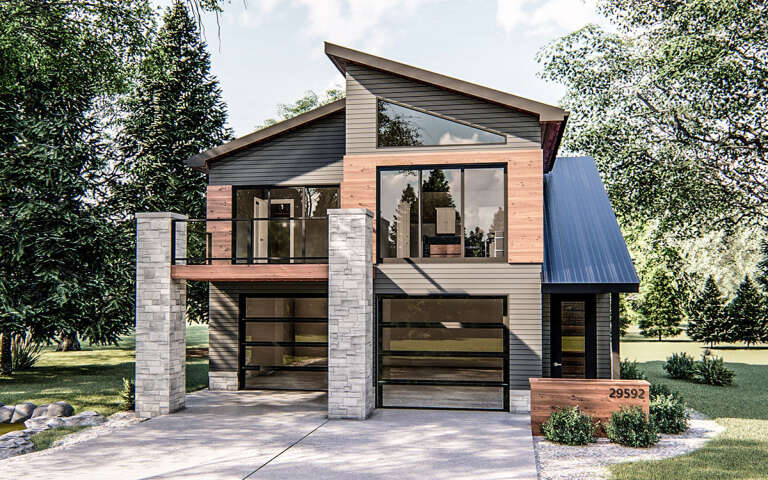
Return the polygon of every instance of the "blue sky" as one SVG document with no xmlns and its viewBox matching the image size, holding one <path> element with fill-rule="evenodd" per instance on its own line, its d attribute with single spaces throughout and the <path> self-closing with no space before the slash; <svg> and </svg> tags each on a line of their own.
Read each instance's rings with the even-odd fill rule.
<svg viewBox="0 0 768 480">
<path fill-rule="evenodd" d="M 220 82 L 229 111 L 229 121 L 237 136 L 247 134 L 267 118 L 276 116 L 276 105 L 297 100 L 308 88 L 320 92 L 337 84 L 343 86 L 343 79 L 322 51 L 324 40 L 555 105 L 563 93 L 562 87 L 541 80 L 536 74 L 542 68 L 535 61 L 536 52 L 551 40 L 589 23 L 604 23 L 590 0 L 454 0 L 246 0 L 232 0 L 220 16 L 220 41 L 217 35 L 216 20 L 211 14 L 204 19 L 205 34 L 212 57 L 213 72 Z"/>
</svg>

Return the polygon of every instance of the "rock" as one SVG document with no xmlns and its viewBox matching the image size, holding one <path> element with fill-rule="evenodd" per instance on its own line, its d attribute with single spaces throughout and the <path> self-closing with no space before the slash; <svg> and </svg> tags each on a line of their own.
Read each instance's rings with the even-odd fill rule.
<svg viewBox="0 0 768 480">
<path fill-rule="evenodd" d="M 0 402 L 0 407 L 3 407 L 4 405 L 4 403 L 2 402 Z"/>
<path fill-rule="evenodd" d="M 49 407 L 49 404 L 45 404 L 37 407 L 33 412 L 31 418 L 35 418 L 39 417 L 46 416 L 48 407 Z"/>
<path fill-rule="evenodd" d="M 28 438 L 28 436 L 20 435 L 11 435 L 14 434 L 20 434 L 24 432 L 11 432 L 0 437 L 0 460 L 10 457 L 23 454 L 34 451 L 35 447 L 33 443 Z"/>
<path fill-rule="evenodd" d="M 23 422 L 31 417 L 33 413 L 36 408 L 36 405 L 30 402 L 25 402 L 17 405 L 16 404 L 13 414 L 11 418 L 10 423 L 19 423 Z"/>
<path fill-rule="evenodd" d="M 93 426 L 100 425 L 106 422 L 106 419 L 101 415 L 93 411 L 86 411 L 70 417 L 65 417 L 61 419 L 64 423 L 64 426 Z"/>
<path fill-rule="evenodd" d="M 0 409 L 0 423 L 10 423 L 11 419 L 13 416 L 14 410 L 14 406 L 1 406 Z"/>
<path fill-rule="evenodd" d="M 49 417 L 42 416 L 31 418 L 24 422 L 27 429 L 35 432 L 35 433 L 59 427 L 65 425 L 63 418 L 59 417 Z"/>
<path fill-rule="evenodd" d="M 51 417 L 71 417 L 74 413 L 74 409 L 71 405 L 66 402 L 62 401 L 57 401 L 49 405 L 47 411 L 46 416 Z"/>
</svg>

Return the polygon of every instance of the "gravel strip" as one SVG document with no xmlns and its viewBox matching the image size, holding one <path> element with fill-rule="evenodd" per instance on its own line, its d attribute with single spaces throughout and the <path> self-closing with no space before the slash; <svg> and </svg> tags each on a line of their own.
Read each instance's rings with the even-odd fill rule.
<svg viewBox="0 0 768 480">
<path fill-rule="evenodd" d="M 534 442 L 537 471 L 540 480 L 565 480 L 604 479 L 609 477 L 608 465 L 619 463 L 646 460 L 657 460 L 682 455 L 700 448 L 709 440 L 725 429 L 709 418 L 693 410 L 689 410 L 691 415 L 688 430 L 682 434 L 674 435 L 662 434 L 659 443 L 648 449 L 626 447 L 609 442 L 606 438 L 601 438 L 595 443 L 585 446 L 568 446 L 550 442 L 539 436 L 534 437 Z"/>
</svg>

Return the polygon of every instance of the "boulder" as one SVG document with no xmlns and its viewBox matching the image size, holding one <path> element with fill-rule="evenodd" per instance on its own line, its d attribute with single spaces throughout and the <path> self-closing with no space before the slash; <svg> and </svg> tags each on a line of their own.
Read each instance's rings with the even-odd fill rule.
<svg viewBox="0 0 768 480">
<path fill-rule="evenodd" d="M 101 415 L 93 411 L 85 411 L 73 416 L 61 418 L 64 426 L 93 426 L 100 425 L 106 422 L 106 419 Z"/>
<path fill-rule="evenodd" d="M 14 412 L 14 406 L 0 406 L 0 423 L 10 423 L 12 417 Z"/>
<path fill-rule="evenodd" d="M 48 406 L 46 416 L 51 417 L 68 417 L 74 415 L 74 409 L 71 405 L 66 402 L 62 401 L 54 402 Z"/>
<path fill-rule="evenodd" d="M 29 402 L 25 402 L 16 405 L 12 416 L 10 422 L 13 423 L 20 423 L 25 421 L 31 417 L 36 407 L 34 403 Z"/>
<path fill-rule="evenodd" d="M 28 419 L 24 422 L 27 429 L 35 432 L 35 433 L 51 429 L 66 425 L 62 417 L 49 417 L 41 416 Z"/>
<path fill-rule="evenodd" d="M 28 439 L 28 435 L 17 435 L 23 432 L 11 432 L 11 433 L 0 436 L 0 460 L 13 456 L 23 454 L 34 451 L 35 447 L 33 443 Z"/>
<path fill-rule="evenodd" d="M 45 404 L 39 406 L 34 410 L 32 415 L 31 418 L 43 417 L 46 416 L 48 407 L 49 407 L 49 404 Z"/>
</svg>

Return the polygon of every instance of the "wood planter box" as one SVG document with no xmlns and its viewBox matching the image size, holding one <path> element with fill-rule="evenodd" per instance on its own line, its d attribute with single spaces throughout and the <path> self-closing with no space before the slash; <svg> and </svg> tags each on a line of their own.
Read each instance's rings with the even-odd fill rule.
<svg viewBox="0 0 768 480">
<path fill-rule="evenodd" d="M 530 378 L 531 400 L 531 427 L 534 435 L 542 435 L 541 426 L 557 408 L 578 406 L 585 413 L 599 420 L 603 424 L 610 419 L 612 413 L 623 407 L 632 406 L 640 406 L 648 416 L 649 409 L 649 382 L 642 380 Z M 597 435 L 604 436 L 604 430 L 600 428 Z"/>
</svg>

